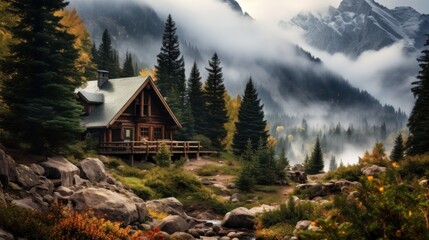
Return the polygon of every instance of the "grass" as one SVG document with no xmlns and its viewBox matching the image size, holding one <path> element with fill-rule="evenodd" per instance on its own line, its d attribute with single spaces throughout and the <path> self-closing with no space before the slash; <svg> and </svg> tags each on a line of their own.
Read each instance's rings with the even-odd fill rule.
<svg viewBox="0 0 429 240">
<path fill-rule="evenodd" d="M 239 174 L 240 168 L 239 166 L 221 166 L 212 164 L 208 164 L 201 167 L 201 168 L 196 171 L 196 174 L 200 176 L 208 176 L 225 175 L 233 175 L 235 176 Z"/>
<path fill-rule="evenodd" d="M 253 199 L 257 197 L 258 201 L 252 203 L 248 203 L 244 206 L 250 208 L 263 204 L 280 203 L 284 201 L 284 199 L 281 192 L 283 190 L 284 186 L 274 185 L 275 186 L 256 185 L 255 189 L 253 192 L 247 193 L 241 193 L 244 199 Z"/>
<path fill-rule="evenodd" d="M 285 236 L 290 235 L 288 236 L 293 236 L 293 232 L 295 228 L 295 225 L 290 224 L 286 223 L 279 223 L 275 225 L 265 229 L 258 229 L 255 234 L 257 236 L 255 236 L 257 240 L 280 240 L 284 239 Z"/>
</svg>

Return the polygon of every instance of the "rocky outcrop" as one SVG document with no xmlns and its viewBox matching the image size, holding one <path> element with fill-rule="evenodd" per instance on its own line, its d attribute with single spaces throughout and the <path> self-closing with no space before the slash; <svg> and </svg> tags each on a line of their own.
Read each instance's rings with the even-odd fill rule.
<svg viewBox="0 0 429 240">
<path fill-rule="evenodd" d="M 278 206 L 273 206 L 262 204 L 264 205 L 262 205 L 258 207 L 254 207 L 248 210 L 252 213 L 252 214 L 256 216 L 257 215 L 261 214 L 265 212 L 269 212 L 275 210 L 276 210 L 280 207 Z"/>
<path fill-rule="evenodd" d="M 158 226 L 159 227 L 161 231 L 168 232 L 166 233 L 172 234 L 176 232 L 184 232 L 188 230 L 189 229 L 189 225 L 181 216 L 175 215 L 170 215 L 162 220 Z"/>
<path fill-rule="evenodd" d="M 287 173 L 287 177 L 294 182 L 299 183 L 306 183 L 307 181 L 307 174 L 302 171 L 288 171 Z"/>
<path fill-rule="evenodd" d="M 157 212 L 166 213 L 170 215 L 177 215 L 183 217 L 181 218 L 187 219 L 188 217 L 183 208 L 183 204 L 175 198 L 173 197 L 168 198 L 160 199 L 148 201 L 146 203 L 146 208 Z"/>
<path fill-rule="evenodd" d="M 365 167 L 361 169 L 361 172 L 366 176 L 377 176 L 381 173 L 386 171 L 386 167 L 382 167 L 375 165 L 370 166 L 372 167 Z"/>
<path fill-rule="evenodd" d="M 17 182 L 25 189 L 30 189 L 35 186 L 41 184 L 41 181 L 39 180 L 39 176 L 36 175 L 30 167 L 20 164 L 19 163 L 16 167 L 17 177 Z"/>
<path fill-rule="evenodd" d="M 106 172 L 104 166 L 104 165 L 99 159 L 93 158 L 87 158 L 82 161 L 77 164 L 77 165 L 80 170 L 80 175 L 83 179 L 87 179 L 91 181 L 96 182 L 102 181 L 106 179 Z"/>
<path fill-rule="evenodd" d="M 50 179 L 60 179 L 61 181 L 61 185 L 67 187 L 73 186 L 73 176 L 75 175 L 79 175 L 79 171 L 80 172 L 78 168 L 63 157 L 55 157 L 51 158 L 48 158 L 48 160 L 44 162 L 40 163 L 40 165 L 44 168 L 45 172 L 45 176 Z"/>
<path fill-rule="evenodd" d="M 337 193 L 341 192 L 345 192 L 347 193 L 352 189 L 360 186 L 362 185 L 358 182 L 353 182 L 346 180 L 341 179 L 343 180 L 332 180 L 326 183 L 314 183 L 300 184 L 296 186 L 297 193 L 301 193 L 306 195 L 311 199 L 318 197 L 323 197 L 328 195 Z"/>
<path fill-rule="evenodd" d="M 85 188 L 77 191 L 70 196 L 69 199 L 72 203 L 72 205 L 77 211 L 83 210 L 87 210 L 91 209 L 97 212 L 98 211 L 106 214 L 107 218 L 113 221 L 121 221 L 124 225 L 128 225 L 132 223 L 136 222 L 147 216 L 140 216 L 141 212 L 141 206 L 138 207 L 131 199 L 122 194 L 110 191 L 110 190 L 99 188 Z"/>
<path fill-rule="evenodd" d="M 222 226 L 232 228 L 241 228 L 252 229 L 254 228 L 255 220 L 255 215 L 246 208 L 242 207 L 239 207 L 227 213 L 224 217 L 221 224 Z"/>
<path fill-rule="evenodd" d="M 14 239 L 13 235 L 7 232 L 2 229 L 0 229 L 0 240 L 14 240 Z"/>
<path fill-rule="evenodd" d="M 0 149 L 0 182 L 5 186 L 7 186 L 10 181 L 16 181 L 17 177 L 16 166 L 14 161 L 10 156 L 5 153 L 3 149 Z"/>
</svg>

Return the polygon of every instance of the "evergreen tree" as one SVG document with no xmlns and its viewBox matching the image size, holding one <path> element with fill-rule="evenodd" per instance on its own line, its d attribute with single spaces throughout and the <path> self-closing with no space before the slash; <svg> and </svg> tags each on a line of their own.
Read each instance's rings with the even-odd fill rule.
<svg viewBox="0 0 429 240">
<path fill-rule="evenodd" d="M 155 155 L 154 158 L 157 164 L 161 167 L 170 167 L 171 163 L 171 154 L 166 144 L 164 143 L 162 143 L 159 149 Z"/>
<path fill-rule="evenodd" d="M 257 93 L 256 88 L 255 90 L 251 77 L 246 86 L 244 95 L 239 109 L 238 116 L 238 121 L 235 123 L 236 129 L 233 139 L 233 147 L 235 155 L 240 155 L 244 150 L 248 139 L 255 143 L 260 139 L 263 141 L 262 144 L 265 145 L 267 144 L 268 134 L 266 128 L 266 122 L 264 119 L 263 105 L 260 104 L 260 100 Z M 256 144 L 252 147 L 256 149 Z"/>
<path fill-rule="evenodd" d="M 126 51 L 126 56 L 125 60 L 123 64 L 122 70 L 121 77 L 131 77 L 135 76 L 135 71 L 133 66 L 133 62 L 131 53 L 127 52 Z"/>
<path fill-rule="evenodd" d="M 416 100 L 413 108 L 407 125 L 409 129 L 410 133 L 407 143 L 408 151 L 407 149 L 407 154 L 413 156 L 429 152 L 429 82 L 429 49 L 422 50 L 422 56 L 418 58 L 419 65 L 421 69 L 417 78 L 418 80 L 412 83 L 413 87 L 411 90 Z M 427 48 L 429 45 L 429 35 L 427 35 L 427 39 L 425 45 Z"/>
<path fill-rule="evenodd" d="M 400 132 L 395 140 L 395 144 L 390 156 L 390 159 L 393 161 L 399 161 L 403 159 L 404 157 L 404 148 L 402 135 Z"/>
<path fill-rule="evenodd" d="M 228 121 L 227 112 L 225 105 L 225 101 L 224 96 L 225 92 L 225 87 L 223 81 L 223 76 L 222 69 L 220 66 L 220 60 L 215 52 L 212 58 L 209 62 L 209 68 L 206 68 L 209 74 L 206 82 L 204 88 L 204 95 L 206 107 L 205 121 L 206 123 L 206 136 L 210 138 L 215 148 L 222 149 L 221 142 L 226 135 L 226 130 L 223 125 Z"/>
<path fill-rule="evenodd" d="M 310 158 L 308 162 L 308 169 L 307 173 L 310 174 L 316 174 L 320 173 L 323 169 L 324 167 L 324 163 L 322 150 L 320 145 L 319 138 L 317 138 L 316 143 Z"/>
<path fill-rule="evenodd" d="M 54 15 L 55 11 L 64 9 L 68 4 L 62 0 L 50 1 L 10 0 L 10 6 L 9 10 L 14 16 L 18 16 L 20 20 L 17 25 L 11 29 L 12 36 L 20 40 L 10 45 L 10 54 L 0 65 L 5 77 L 2 80 L 1 96 L 5 107 L 2 112 L 1 124 L 9 137 L 17 143 L 29 146 L 31 151 L 44 154 L 51 153 L 57 153 L 65 149 L 68 145 L 73 143 L 82 131 L 80 124 L 80 115 L 82 108 L 75 99 L 74 89 L 82 84 L 82 76 L 75 68 L 75 62 L 78 57 L 78 52 L 73 46 L 75 38 L 64 29 L 60 22 L 61 18 Z"/>
<path fill-rule="evenodd" d="M 112 64 L 113 58 L 113 51 L 110 34 L 109 33 L 107 29 L 105 29 L 102 35 L 102 41 L 99 46 L 98 50 L 98 54 L 96 54 L 98 61 L 96 61 L 99 70 L 105 70 L 111 72 L 113 67 L 113 62 Z"/>
<path fill-rule="evenodd" d="M 156 73 L 157 85 L 163 95 L 168 98 L 170 97 L 170 93 L 172 89 L 176 89 L 178 93 L 184 94 L 186 86 L 185 85 L 185 76 L 184 61 L 180 51 L 178 37 L 176 34 L 176 28 L 175 23 L 170 15 L 169 15 L 165 24 L 164 33 L 163 33 L 161 50 L 157 57 Z"/>
<path fill-rule="evenodd" d="M 253 174 L 254 170 L 254 167 L 252 162 L 244 162 L 241 170 L 237 179 L 236 184 L 238 189 L 245 192 L 249 192 L 253 189 L 256 182 Z"/>
<path fill-rule="evenodd" d="M 102 69 L 99 66 L 100 63 L 99 58 L 99 53 L 97 49 L 97 47 L 94 41 L 92 44 L 91 51 L 92 59 L 93 63 L 97 66 L 94 66 L 98 69 Z"/>
<path fill-rule="evenodd" d="M 122 71 L 120 67 L 119 60 L 119 54 L 117 50 L 115 49 L 113 49 L 112 52 L 112 57 L 110 63 L 111 65 L 109 70 L 108 68 L 109 74 L 109 78 L 111 78 L 113 79 L 121 77 L 121 73 Z"/>
<path fill-rule="evenodd" d="M 277 174 L 276 163 L 274 157 L 274 149 L 270 148 L 263 144 L 264 140 L 260 139 L 256 153 L 255 173 L 256 183 L 264 185 L 268 185 L 276 183 L 278 175 Z"/>
<path fill-rule="evenodd" d="M 277 161 L 277 167 L 278 175 L 278 179 L 283 180 L 286 178 L 286 170 L 288 170 L 290 166 L 289 163 L 289 161 L 286 156 L 285 149 L 286 148 L 282 148 L 280 152 L 279 158 Z"/>
<path fill-rule="evenodd" d="M 194 135 L 195 137 L 194 120 L 191 110 L 190 102 L 188 100 L 185 102 L 185 106 L 183 106 L 183 111 L 181 117 L 182 121 L 181 119 L 182 128 L 177 131 L 175 135 L 178 140 L 191 140 Z"/>
<path fill-rule="evenodd" d="M 201 77 L 196 62 L 194 62 L 188 81 L 188 96 L 192 114 L 194 121 L 195 134 L 199 134 L 204 135 L 206 131 L 206 125 L 204 116 L 205 112 L 204 99 L 202 89 Z"/>
<path fill-rule="evenodd" d="M 330 171 L 332 171 L 338 168 L 337 162 L 335 156 L 332 156 L 330 161 L 329 170 Z"/>
<path fill-rule="evenodd" d="M 307 173 L 311 170 L 309 170 L 310 165 L 309 161 L 310 163 L 310 160 L 308 154 L 306 154 L 304 161 L 304 172 Z"/>
</svg>

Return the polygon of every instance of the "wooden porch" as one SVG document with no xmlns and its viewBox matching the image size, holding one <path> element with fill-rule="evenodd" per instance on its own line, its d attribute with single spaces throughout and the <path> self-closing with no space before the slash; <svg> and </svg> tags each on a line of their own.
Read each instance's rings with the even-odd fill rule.
<svg viewBox="0 0 429 240">
<path fill-rule="evenodd" d="M 208 152 L 206 151 L 201 151 L 202 147 L 199 141 L 181 141 L 162 140 L 158 141 L 128 141 L 108 142 L 104 142 L 99 144 L 99 153 L 107 155 L 125 155 L 142 154 L 147 156 L 156 154 L 159 149 L 163 143 L 167 146 L 171 154 L 179 154 L 185 156 L 192 154 L 198 156 L 202 153 Z"/>
</svg>

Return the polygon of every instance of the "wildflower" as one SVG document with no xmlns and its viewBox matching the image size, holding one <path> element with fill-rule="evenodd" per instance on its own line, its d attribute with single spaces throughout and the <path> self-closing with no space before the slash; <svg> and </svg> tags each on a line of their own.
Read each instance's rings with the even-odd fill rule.
<svg viewBox="0 0 429 240">
<path fill-rule="evenodd" d="M 373 181 L 374 177 L 371 175 L 367 177 L 368 181 L 371 181 L 369 182 Z"/>
<path fill-rule="evenodd" d="M 397 230 L 395 234 L 397 238 L 398 237 L 401 237 L 401 230 Z"/>
<path fill-rule="evenodd" d="M 409 211 L 408 214 L 409 217 L 413 216 L 412 215 L 412 211 Z"/>
<path fill-rule="evenodd" d="M 316 221 L 312 221 L 311 224 L 313 226 L 317 226 L 317 222 Z"/>
<path fill-rule="evenodd" d="M 379 190 L 381 192 L 385 191 L 384 190 L 384 187 L 379 187 L 378 191 Z"/>
<path fill-rule="evenodd" d="M 392 162 L 391 165 L 393 168 L 399 168 L 399 166 L 396 162 Z"/>
</svg>

